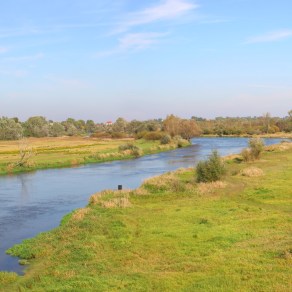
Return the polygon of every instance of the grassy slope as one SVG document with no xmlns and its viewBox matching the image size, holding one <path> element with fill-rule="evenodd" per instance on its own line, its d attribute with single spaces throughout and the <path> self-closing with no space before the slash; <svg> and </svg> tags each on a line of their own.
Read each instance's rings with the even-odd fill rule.
<svg viewBox="0 0 292 292">
<path fill-rule="evenodd" d="M 251 164 L 260 168 L 265 172 L 263 177 L 243 177 L 239 172 L 249 164 L 228 163 L 227 188 L 206 187 L 210 191 L 199 192 L 194 182 L 192 170 L 178 172 L 174 175 L 167 175 L 148 181 L 138 190 L 130 194 L 131 208 L 102 208 L 98 195 L 94 197 L 96 203 L 65 217 L 62 226 L 12 249 L 12 253 L 28 258 L 34 258 L 24 277 L 19 277 L 12 273 L 0 273 L 0 281 L 3 291 L 87 291 L 118 290 L 135 291 L 292 291 L 291 276 L 291 247 L 292 148 L 290 150 L 265 153 L 261 161 Z M 112 195 L 106 194 L 107 200 Z"/>
<path fill-rule="evenodd" d="M 132 155 L 128 154 L 119 153 L 118 149 L 119 145 L 129 142 L 133 143 L 142 149 L 144 154 L 154 153 L 175 148 L 175 145 L 160 145 L 159 141 L 151 141 L 139 140 L 135 141 L 121 140 L 101 140 L 78 137 L 61 137 L 57 138 L 32 138 L 28 139 L 28 143 L 33 147 L 37 155 L 32 159 L 34 163 L 30 168 L 15 168 L 9 171 L 8 165 L 17 161 L 19 156 L 19 141 L 0 141 L 0 174 L 6 174 L 10 172 L 14 173 L 39 169 L 63 167 L 67 167 L 87 163 L 91 163 L 118 160 L 132 158 Z"/>
</svg>

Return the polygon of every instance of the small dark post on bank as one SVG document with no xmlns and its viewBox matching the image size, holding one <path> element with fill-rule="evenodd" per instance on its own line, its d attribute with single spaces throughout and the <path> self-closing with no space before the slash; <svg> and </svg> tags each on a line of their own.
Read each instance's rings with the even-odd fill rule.
<svg viewBox="0 0 292 292">
<path fill-rule="evenodd" d="M 118 185 L 118 190 L 122 190 L 122 185 Z"/>
</svg>

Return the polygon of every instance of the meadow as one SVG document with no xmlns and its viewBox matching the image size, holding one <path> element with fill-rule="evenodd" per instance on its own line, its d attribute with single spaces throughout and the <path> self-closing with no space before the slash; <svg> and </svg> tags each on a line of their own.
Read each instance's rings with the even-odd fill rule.
<svg viewBox="0 0 292 292">
<path fill-rule="evenodd" d="M 24 276 L 19 276 L 14 273 L 0 273 L 0 291 L 7 291 L 250 291 L 291 291 L 292 254 L 291 237 L 292 159 L 292 146 L 290 142 L 268 147 L 259 161 L 244 163 L 239 156 L 226 157 L 227 174 L 222 181 L 213 183 L 196 183 L 195 169 L 183 169 L 146 180 L 141 187 L 135 190 L 113 191 L 109 190 L 94 194 L 90 197 L 88 206 L 65 216 L 59 227 L 13 247 L 8 252 L 13 255 L 21 257 L 22 264 L 29 264 Z"/>
<path fill-rule="evenodd" d="M 171 143 L 167 145 L 161 145 L 159 141 L 152 141 L 128 139 L 107 139 L 103 140 L 94 138 L 74 137 L 63 137 L 49 138 L 29 138 L 24 141 L 0 141 L 0 175 L 4 174 L 35 170 L 40 169 L 64 167 L 69 167 L 89 163 L 93 163 L 117 160 L 127 159 L 135 157 L 130 151 L 120 151 L 118 147 L 127 143 L 131 143 L 140 149 L 140 155 L 149 154 L 173 149 L 177 147 L 176 143 Z M 34 153 L 27 165 L 23 167 L 15 166 L 20 156 L 20 149 L 25 147 Z"/>
</svg>

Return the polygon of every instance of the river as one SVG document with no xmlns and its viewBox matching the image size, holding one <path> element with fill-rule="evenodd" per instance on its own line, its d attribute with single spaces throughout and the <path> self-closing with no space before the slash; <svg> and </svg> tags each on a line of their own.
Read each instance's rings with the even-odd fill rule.
<svg viewBox="0 0 292 292">
<path fill-rule="evenodd" d="M 52 169 L 0 177 L 0 271 L 12 271 L 22 274 L 23 268 L 18 263 L 18 259 L 5 255 L 5 250 L 26 238 L 33 237 L 41 232 L 49 230 L 59 225 L 61 218 L 66 214 L 77 208 L 85 207 L 91 194 L 104 189 L 115 189 L 121 184 L 126 189 L 138 187 L 144 179 L 153 176 L 182 167 L 192 167 L 200 160 L 204 159 L 213 149 L 217 149 L 221 155 L 239 153 L 248 143 L 248 138 L 194 138 L 191 146 L 157 154 L 150 155 L 135 159 L 124 161 L 119 161 L 97 164 L 91 164 L 72 168 Z M 265 145 L 278 143 L 283 139 L 265 139 Z"/>
</svg>

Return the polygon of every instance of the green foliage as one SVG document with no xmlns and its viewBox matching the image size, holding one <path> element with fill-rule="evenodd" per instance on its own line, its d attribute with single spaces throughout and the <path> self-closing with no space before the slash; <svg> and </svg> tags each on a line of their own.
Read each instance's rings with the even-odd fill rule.
<svg viewBox="0 0 292 292">
<path fill-rule="evenodd" d="M 253 159 L 259 159 L 262 152 L 263 152 L 264 148 L 264 141 L 262 139 L 258 138 L 253 138 L 249 140 L 249 145 L 251 154 Z"/>
<path fill-rule="evenodd" d="M 212 182 L 217 181 L 221 179 L 225 173 L 225 166 L 220 156 L 216 150 L 215 149 L 206 161 L 200 161 L 197 166 L 196 168 L 197 176 L 197 182 Z"/>
<path fill-rule="evenodd" d="M 20 139 L 23 133 L 23 130 L 21 125 L 13 119 L 10 119 L 6 117 L 2 117 L 1 119 L 0 117 L 0 140 L 15 140 Z"/>
<path fill-rule="evenodd" d="M 61 123 L 57 122 L 52 122 L 54 123 L 50 124 L 50 128 L 49 133 L 50 131 L 50 136 L 55 137 L 59 137 L 65 134 L 65 128 Z"/>
<path fill-rule="evenodd" d="M 193 182 L 193 172 L 182 170 L 168 177 L 152 179 L 147 185 L 151 191 L 138 189 L 129 192 L 129 198 L 132 204 L 131 208 L 104 208 L 97 204 L 87 205 L 88 212 L 81 217 L 73 216 L 65 224 L 37 238 L 28 248 L 34 251 L 35 259 L 31 259 L 28 272 L 21 277 L 11 273 L 0 273 L 0 291 L 9 291 L 199 291 L 291 291 L 291 260 L 290 203 L 291 199 L 292 151 L 265 153 L 265 160 L 255 163 L 256 167 L 260 164 L 266 175 L 259 180 L 253 177 L 233 176 L 225 177 L 228 184 L 223 192 L 216 188 L 212 195 L 204 196 L 198 195 L 196 186 Z M 245 164 L 229 164 L 228 173 L 244 168 Z M 183 184 L 185 189 L 177 188 L 176 180 Z M 170 184 L 175 181 L 175 188 Z"/>
<path fill-rule="evenodd" d="M 164 144 L 169 144 L 171 142 L 171 138 L 170 135 L 167 134 L 165 135 L 161 138 L 161 144 L 166 145 Z"/>
<path fill-rule="evenodd" d="M 125 143 L 127 144 L 123 144 L 119 146 L 119 151 L 121 152 L 129 150 L 131 155 L 135 156 L 133 157 L 138 157 L 142 155 L 143 155 L 143 153 L 142 149 L 141 149 L 137 146 L 131 143 Z"/>
</svg>

